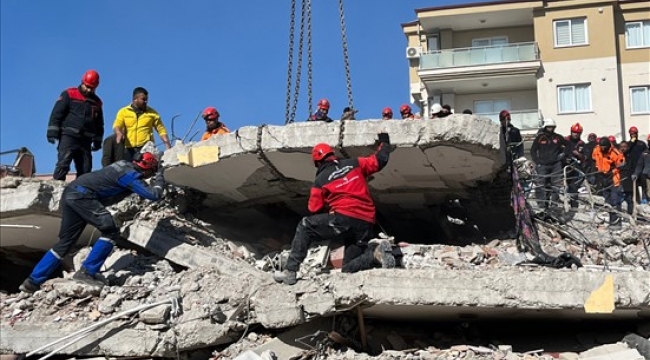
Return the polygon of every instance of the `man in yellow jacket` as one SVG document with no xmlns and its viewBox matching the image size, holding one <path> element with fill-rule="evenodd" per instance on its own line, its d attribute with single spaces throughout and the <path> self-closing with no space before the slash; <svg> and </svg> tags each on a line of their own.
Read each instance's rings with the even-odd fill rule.
<svg viewBox="0 0 650 360">
<path fill-rule="evenodd" d="M 116 135 L 116 141 L 119 145 L 123 140 L 125 145 L 124 160 L 131 161 L 134 155 L 139 152 L 148 141 L 153 141 L 153 130 L 155 129 L 167 149 L 171 148 L 171 144 L 165 127 L 160 116 L 155 109 L 147 106 L 148 98 L 148 91 L 142 87 L 136 87 L 133 91 L 133 96 L 131 104 L 119 110 L 113 125 L 113 129 Z"/>
</svg>

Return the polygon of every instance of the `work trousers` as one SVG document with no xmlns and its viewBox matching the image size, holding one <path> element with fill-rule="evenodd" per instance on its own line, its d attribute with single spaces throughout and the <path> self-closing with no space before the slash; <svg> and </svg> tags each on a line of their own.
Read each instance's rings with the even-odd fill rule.
<svg viewBox="0 0 650 360">
<path fill-rule="evenodd" d="M 59 233 L 59 241 L 52 249 L 60 258 L 64 257 L 72 248 L 77 242 L 87 224 L 94 226 L 101 232 L 101 236 L 113 240 L 119 237 L 119 230 L 107 209 L 86 189 L 82 187 L 69 185 L 65 188 L 59 205 L 62 217 Z"/>
<path fill-rule="evenodd" d="M 89 138 L 81 138 L 63 134 L 59 140 L 58 147 L 58 160 L 54 171 L 53 178 L 56 180 L 65 180 L 67 175 L 70 170 L 70 164 L 74 161 L 77 178 L 83 174 L 91 172 L 92 168 L 91 139 Z"/>
<path fill-rule="evenodd" d="M 538 201 L 542 203 L 543 207 L 549 207 L 549 198 L 552 204 L 556 206 L 559 199 L 559 190 L 562 185 L 562 166 L 560 162 L 555 162 L 554 164 L 548 165 L 537 165 L 537 177 L 535 193 Z"/>
<path fill-rule="evenodd" d="M 585 180 L 585 178 L 582 174 L 577 171 L 573 169 L 567 169 L 567 186 L 565 195 L 569 197 L 571 202 L 571 207 L 578 207 L 578 191 L 583 184 Z"/>
<path fill-rule="evenodd" d="M 290 271 L 298 271 L 308 252 L 310 246 L 314 241 L 331 240 L 343 240 L 345 247 L 342 272 L 351 273 L 374 267 L 373 249 L 378 245 L 374 244 L 369 246 L 368 242 L 373 234 L 373 224 L 362 220 L 335 213 L 324 213 L 305 217 L 301 221 L 297 227 L 286 269 Z"/>
<path fill-rule="evenodd" d="M 606 203 L 612 206 L 615 210 L 620 211 L 621 209 L 621 202 L 622 190 L 619 186 L 615 186 L 611 185 L 613 186 L 608 186 L 603 189 L 603 196 Z M 616 212 L 609 212 L 609 218 L 610 224 L 616 223 L 619 217 Z"/>
</svg>

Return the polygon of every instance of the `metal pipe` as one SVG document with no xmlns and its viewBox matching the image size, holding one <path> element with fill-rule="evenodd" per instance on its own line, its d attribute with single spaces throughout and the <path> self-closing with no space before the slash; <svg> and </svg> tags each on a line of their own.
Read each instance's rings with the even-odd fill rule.
<svg viewBox="0 0 650 360">
<path fill-rule="evenodd" d="M 24 228 L 37 229 L 41 229 L 41 227 L 36 225 L 26 225 L 8 224 L 0 224 L 0 227 L 15 228 Z"/>
</svg>

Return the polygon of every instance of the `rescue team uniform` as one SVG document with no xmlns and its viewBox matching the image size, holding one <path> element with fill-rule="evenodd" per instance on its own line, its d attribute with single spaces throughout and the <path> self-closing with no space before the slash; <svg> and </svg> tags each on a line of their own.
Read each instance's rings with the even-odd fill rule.
<svg viewBox="0 0 650 360">
<path fill-rule="evenodd" d="M 625 158 L 623 154 L 612 145 L 608 152 L 604 153 L 599 145 L 593 150 L 593 158 L 595 166 L 599 172 L 598 176 L 601 176 L 603 188 L 603 194 L 605 201 L 613 207 L 620 211 L 621 207 L 619 196 L 620 194 L 621 176 L 619 167 L 625 163 Z M 618 215 L 611 211 L 609 215 L 610 224 L 615 224 L 618 220 Z"/>
<path fill-rule="evenodd" d="M 559 189 L 562 185 L 562 161 L 564 154 L 565 138 L 553 132 L 542 130 L 535 139 L 531 147 L 531 156 L 537 167 L 538 178 L 536 182 L 536 196 L 538 200 L 543 201 L 545 208 L 549 206 L 548 199 L 556 203 L 559 199 Z"/>
<path fill-rule="evenodd" d="M 286 269 L 294 272 L 298 271 L 300 265 L 305 258 L 310 244 L 314 241 L 325 239 L 343 239 L 345 249 L 342 271 L 350 273 L 372 268 L 374 263 L 373 248 L 367 244 L 372 237 L 376 210 L 368 188 L 366 178 L 384 168 L 389 159 L 389 148 L 390 144 L 387 133 L 384 138 L 379 137 L 381 142 L 376 153 L 370 156 L 351 159 L 324 161 L 317 171 L 315 183 L 311 189 L 308 204 L 308 210 L 316 215 L 304 217 L 297 227 Z"/>
<path fill-rule="evenodd" d="M 216 129 L 210 131 L 206 131 L 203 135 L 201 139 L 201 141 L 208 140 L 211 136 L 215 135 L 226 134 L 230 133 L 230 131 L 224 124 Z"/>
<path fill-rule="evenodd" d="M 93 93 L 85 97 L 77 86 L 66 90 L 61 93 L 52 110 L 48 125 L 47 134 L 48 139 L 58 139 L 58 160 L 52 177 L 56 180 L 65 180 L 70 168 L 70 164 L 74 161 L 77 177 L 90 172 L 92 168 L 92 150 L 100 150 L 104 132 L 104 120 L 102 108 L 102 102 L 98 96 Z"/>
<path fill-rule="evenodd" d="M 61 197 L 60 206 L 62 217 L 59 234 L 59 242 L 45 254 L 26 281 L 30 281 L 34 285 L 38 286 L 45 282 L 59 266 L 62 258 L 68 253 L 78 240 L 87 224 L 94 226 L 101 232 L 101 236 L 94 245 L 90 253 L 82 264 L 82 268 L 88 275 L 93 276 L 99 271 L 101 266 L 110 254 L 114 246 L 114 240 L 120 236 L 119 229 L 115 223 L 112 216 L 105 207 L 118 203 L 130 194 L 135 193 L 148 200 L 157 201 L 161 199 L 165 183 L 162 172 L 158 172 L 153 181 L 153 186 L 149 186 L 144 182 L 142 173 L 138 171 L 133 163 L 121 160 L 103 168 L 84 175 L 73 181 L 66 186 Z"/>
<path fill-rule="evenodd" d="M 153 133 L 153 129 L 155 128 L 159 136 L 167 135 L 167 131 L 157 111 L 147 105 L 145 110 L 134 109 L 131 104 L 120 109 L 113 124 L 113 128 L 118 127 L 124 129 L 125 143 L 124 160 L 131 161 L 135 153 L 139 152 L 146 143 L 154 140 Z"/>
</svg>

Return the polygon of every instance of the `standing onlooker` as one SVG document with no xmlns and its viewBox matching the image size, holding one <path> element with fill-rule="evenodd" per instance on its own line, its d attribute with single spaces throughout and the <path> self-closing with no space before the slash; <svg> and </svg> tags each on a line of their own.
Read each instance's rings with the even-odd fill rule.
<svg viewBox="0 0 650 360">
<path fill-rule="evenodd" d="M 328 114 L 330 107 L 330 102 L 326 99 L 322 99 L 318 102 L 317 106 L 317 110 L 314 114 L 309 117 L 308 121 L 321 121 L 330 122 L 334 121 L 328 116 Z"/>
<path fill-rule="evenodd" d="M 346 107 L 343 109 L 343 113 L 341 117 L 341 120 L 356 120 L 355 118 L 355 114 L 359 111 L 355 109 L 350 107 Z"/>
<path fill-rule="evenodd" d="M 225 124 L 219 121 L 220 115 L 218 111 L 215 107 L 208 107 L 203 111 L 202 116 L 206 123 L 206 132 L 202 135 L 201 141 L 208 140 L 212 135 L 226 134 L 231 132 L 225 125 Z"/>
<path fill-rule="evenodd" d="M 605 201 L 618 211 L 622 208 L 619 200 L 620 188 L 620 183 L 621 177 L 619 168 L 623 165 L 625 160 L 623 155 L 620 151 L 613 147 L 609 139 L 605 137 L 600 139 L 599 144 L 595 149 L 593 153 L 593 157 L 595 165 L 599 173 L 598 175 L 602 178 L 603 194 Z M 620 226 L 620 219 L 615 211 L 609 212 L 609 226 Z"/>
<path fill-rule="evenodd" d="M 650 150 L 646 149 L 638 160 L 634 173 L 632 176 L 632 181 L 636 180 L 637 184 L 646 182 L 650 181 Z M 642 204 L 647 204 L 650 197 L 650 193 L 646 192 L 647 193 L 642 194 Z M 650 188 L 650 184 L 646 184 L 646 188 Z"/>
<path fill-rule="evenodd" d="M 95 92 L 99 84 L 99 73 L 94 70 L 88 70 L 83 74 L 81 84 L 77 87 L 69 88 L 61 93 L 53 108 L 50 118 L 47 131 L 47 141 L 52 144 L 58 142 L 58 160 L 52 177 L 56 180 L 65 180 L 70 168 L 70 163 L 74 161 L 77 177 L 92 171 L 92 157 L 91 152 L 101 149 L 104 132 L 104 121 L 102 109 L 102 102 Z"/>
<path fill-rule="evenodd" d="M 551 204 L 556 204 L 559 199 L 559 190 L 562 180 L 562 162 L 565 156 L 564 151 L 565 139 L 555 132 L 557 125 L 553 119 L 548 118 L 544 120 L 543 127 L 534 140 L 531 149 L 531 156 L 537 167 L 536 196 L 538 201 L 542 202 L 543 207 L 548 208 L 550 199 Z"/>
<path fill-rule="evenodd" d="M 134 155 L 139 152 L 146 143 L 154 140 L 153 135 L 154 127 L 167 149 L 171 148 L 171 144 L 168 137 L 166 129 L 162 121 L 160 116 L 156 110 L 148 106 L 148 91 L 142 87 L 136 87 L 133 91 L 131 104 L 119 110 L 113 125 L 113 129 L 116 135 L 116 141 L 119 145 L 123 140 L 125 146 L 124 159 L 128 161 L 133 160 Z"/>
<path fill-rule="evenodd" d="M 512 163 L 513 159 L 524 157 L 524 148 L 522 138 L 518 128 L 511 124 L 511 116 L 508 110 L 502 110 L 499 114 L 499 118 L 501 126 L 500 131 L 501 135 L 504 139 L 506 147 L 506 163 L 509 167 Z"/>
<path fill-rule="evenodd" d="M 583 149 L 583 153 L 585 157 L 583 165 L 583 170 L 586 175 L 587 180 L 589 184 L 594 185 L 596 184 L 595 177 L 593 173 L 595 172 L 594 162 L 592 157 L 593 151 L 597 145 L 597 135 L 594 133 L 590 133 L 587 140 L 588 140 Z"/>
<path fill-rule="evenodd" d="M 116 134 L 112 134 L 106 138 L 103 143 L 102 166 L 105 167 L 117 161 L 124 159 L 124 141 L 118 144 L 116 140 Z"/>
<path fill-rule="evenodd" d="M 415 115 L 412 112 L 412 111 L 411 107 L 407 104 L 403 104 L 400 108 L 400 114 L 402 119 L 407 120 L 413 120 L 415 119 Z"/>
<path fill-rule="evenodd" d="M 389 107 L 385 107 L 382 111 L 382 120 L 389 120 L 393 119 L 393 112 L 391 108 Z"/>
<path fill-rule="evenodd" d="M 631 126 L 628 131 L 630 136 L 628 156 L 626 156 L 626 160 L 630 162 L 630 168 L 633 172 L 636 167 L 638 161 L 644 151 L 648 149 L 648 148 L 644 142 L 638 139 L 638 128 L 634 126 Z M 634 201 L 640 202 L 644 196 L 643 196 L 647 191 L 645 181 L 639 181 L 636 185 L 641 187 L 641 190 Z"/>
<path fill-rule="evenodd" d="M 630 157 L 631 153 L 630 152 L 629 142 L 623 141 L 619 145 L 619 150 L 624 157 L 624 162 L 619 168 L 621 179 L 621 192 L 623 196 L 620 200 L 626 202 L 627 206 L 627 213 L 632 215 L 633 209 L 633 181 L 632 176 L 634 172 L 635 168 L 631 166 Z"/>
</svg>

